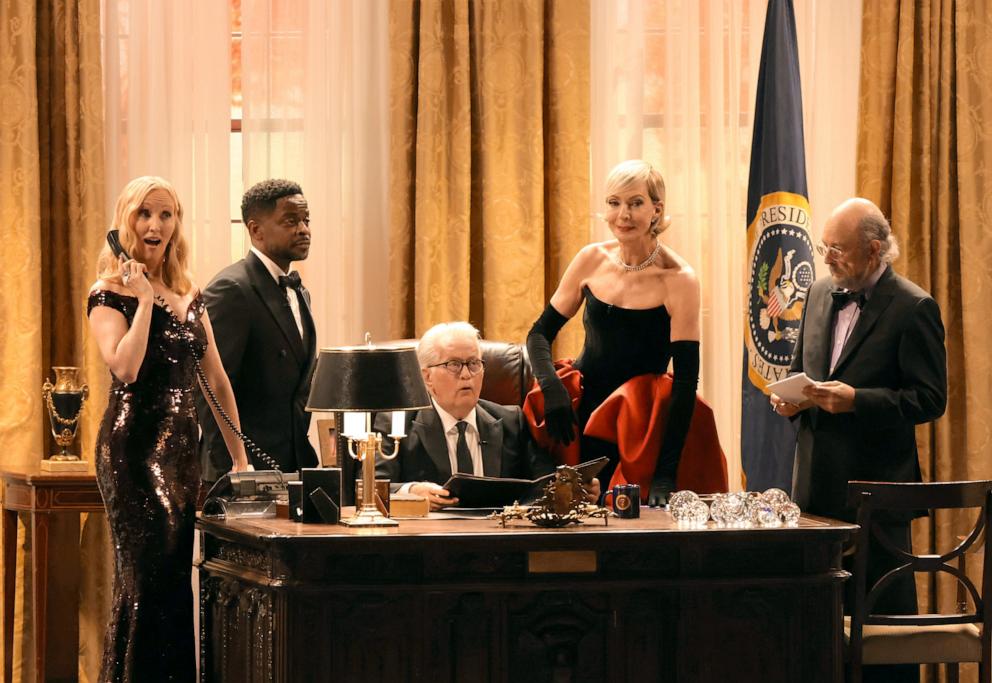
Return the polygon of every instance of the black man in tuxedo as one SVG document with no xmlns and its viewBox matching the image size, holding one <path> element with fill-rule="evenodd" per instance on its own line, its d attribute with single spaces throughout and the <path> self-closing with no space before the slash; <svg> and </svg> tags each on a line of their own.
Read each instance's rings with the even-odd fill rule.
<svg viewBox="0 0 992 683">
<path fill-rule="evenodd" d="M 317 465 L 317 456 L 307 437 L 310 415 L 304 410 L 316 359 L 316 337 L 309 295 L 291 264 L 308 257 L 311 237 L 309 209 L 301 188 L 295 182 L 274 179 L 261 182 L 248 189 L 242 200 L 242 218 L 251 240 L 251 248 L 245 258 L 220 271 L 203 292 L 221 357 L 235 394 L 243 432 L 272 458 L 266 461 L 249 451 L 250 463 L 257 469 L 277 468 L 287 472 Z M 202 398 L 197 404 L 202 428 L 201 447 L 202 478 L 209 483 L 228 471 L 230 463 L 215 421 Z"/>
</svg>

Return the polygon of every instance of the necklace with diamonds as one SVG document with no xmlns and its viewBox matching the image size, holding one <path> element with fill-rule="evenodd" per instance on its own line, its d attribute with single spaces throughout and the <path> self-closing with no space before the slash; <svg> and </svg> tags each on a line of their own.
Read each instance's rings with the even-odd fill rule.
<svg viewBox="0 0 992 683">
<path fill-rule="evenodd" d="M 645 260 L 638 264 L 634 265 L 629 265 L 621 259 L 619 249 L 614 256 L 614 261 L 627 272 L 634 272 L 643 270 L 655 262 L 661 250 L 662 245 L 657 241 L 656 246 L 649 256 Z"/>
</svg>

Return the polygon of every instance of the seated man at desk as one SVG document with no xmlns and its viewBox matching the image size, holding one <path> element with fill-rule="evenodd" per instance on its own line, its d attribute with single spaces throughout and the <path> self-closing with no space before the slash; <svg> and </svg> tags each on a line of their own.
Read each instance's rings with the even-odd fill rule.
<svg viewBox="0 0 992 683">
<path fill-rule="evenodd" d="M 455 471 L 493 477 L 536 478 L 554 471 L 553 459 L 533 442 L 521 410 L 518 406 L 504 406 L 480 399 L 485 368 L 480 353 L 478 330 L 466 321 L 437 324 L 424 334 L 417 346 L 417 354 L 424 379 L 434 406 L 407 414 L 406 437 L 400 442 L 398 456 L 391 460 L 377 459 L 376 477 L 390 478 L 392 490 L 427 497 L 432 511 L 459 503 L 442 486 Z M 390 414 L 386 413 L 376 417 L 375 429 L 385 434 L 390 431 Z M 599 483 L 594 480 L 591 493 L 598 497 Z M 384 447 L 389 452 L 393 446 L 388 442 Z"/>
</svg>

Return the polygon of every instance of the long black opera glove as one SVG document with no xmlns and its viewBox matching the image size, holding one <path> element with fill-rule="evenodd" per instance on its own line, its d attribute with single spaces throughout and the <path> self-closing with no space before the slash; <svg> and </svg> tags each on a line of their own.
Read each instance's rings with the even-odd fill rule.
<svg viewBox="0 0 992 683">
<path fill-rule="evenodd" d="M 575 439 L 576 416 L 571 406 L 571 398 L 555 371 L 551 351 L 551 343 L 568 319 L 560 313 L 549 303 L 533 326 L 528 334 L 526 343 L 533 371 L 544 395 L 545 409 L 545 422 L 550 438 L 567 446 Z"/>
<path fill-rule="evenodd" d="M 654 506 L 666 504 L 669 493 L 675 490 L 675 478 L 695 404 L 699 370 L 699 341 L 680 340 L 671 343 L 674 378 L 669 412 L 660 453 L 648 498 L 648 505 Z"/>
</svg>

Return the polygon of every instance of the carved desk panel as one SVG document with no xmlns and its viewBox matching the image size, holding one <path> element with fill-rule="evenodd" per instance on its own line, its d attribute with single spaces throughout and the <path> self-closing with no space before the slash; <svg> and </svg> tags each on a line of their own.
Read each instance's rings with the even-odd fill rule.
<svg viewBox="0 0 992 683">
<path fill-rule="evenodd" d="M 203 681 L 558 681 L 682 681 L 841 682 L 842 585 L 847 575 L 840 567 L 841 547 L 857 527 L 811 516 L 794 529 L 677 529 L 666 512 L 646 510 L 641 518 L 548 531 L 526 524 L 503 529 L 490 520 L 404 520 L 399 527 L 374 537 L 342 526 L 302 525 L 283 520 L 200 521 L 201 651 Z"/>
</svg>

